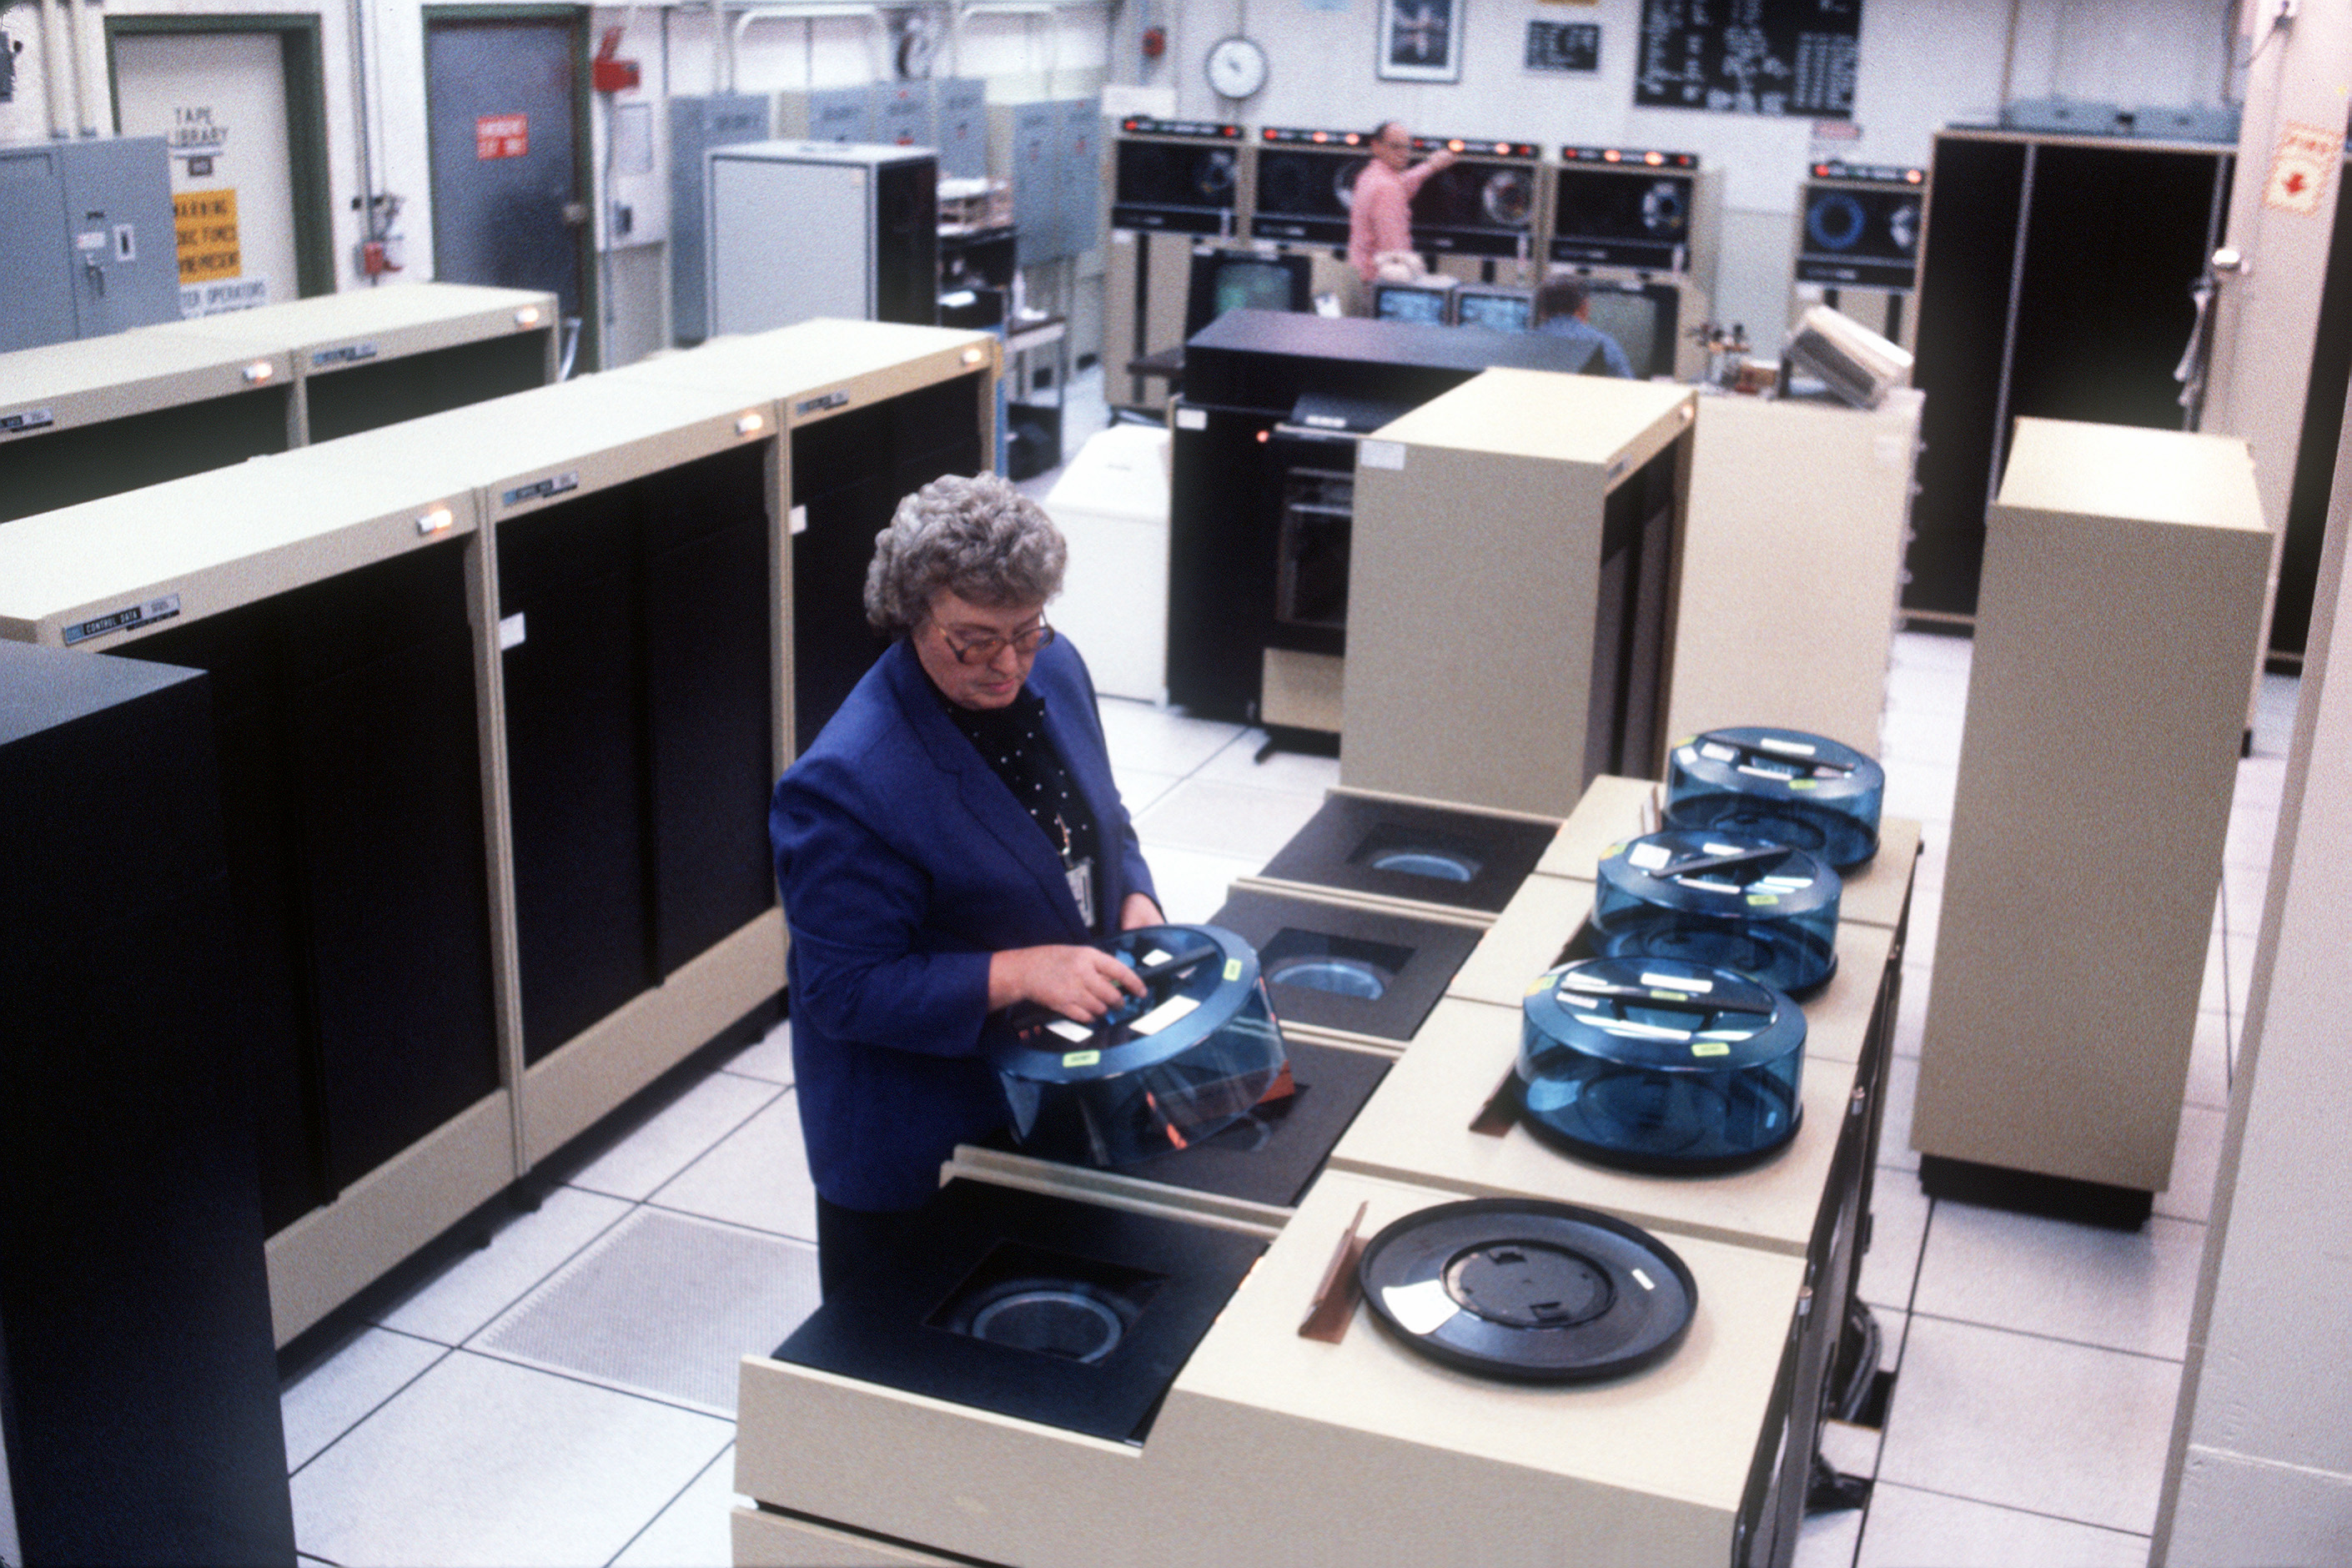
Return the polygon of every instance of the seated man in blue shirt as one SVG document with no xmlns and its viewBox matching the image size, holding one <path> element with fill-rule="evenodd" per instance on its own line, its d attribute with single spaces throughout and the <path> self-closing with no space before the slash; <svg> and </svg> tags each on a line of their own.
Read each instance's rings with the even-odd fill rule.
<svg viewBox="0 0 2352 1568">
<path fill-rule="evenodd" d="M 1589 325 L 1590 298 L 1588 286 L 1579 279 L 1569 277 L 1551 279 L 1536 290 L 1533 306 L 1534 331 L 1589 344 L 1594 352 L 1581 367 L 1581 374 L 1605 374 L 1630 379 L 1635 375 L 1626 353 L 1614 339 Z"/>
</svg>

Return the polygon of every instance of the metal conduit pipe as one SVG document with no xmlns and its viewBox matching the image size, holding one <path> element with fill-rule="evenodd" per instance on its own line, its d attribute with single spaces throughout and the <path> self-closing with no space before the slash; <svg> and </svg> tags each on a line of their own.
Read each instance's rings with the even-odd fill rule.
<svg viewBox="0 0 2352 1568">
<path fill-rule="evenodd" d="M 61 0 L 67 7 L 71 50 L 75 121 L 80 137 L 96 139 L 100 133 L 95 109 L 95 96 L 89 89 L 89 67 L 97 50 L 86 38 L 86 8 L 82 0 Z"/>
<path fill-rule="evenodd" d="M 69 137 L 68 114 L 62 96 L 68 87 L 64 79 L 65 52 L 59 41 L 53 12 L 53 0 L 34 0 L 37 10 L 41 53 L 40 58 L 49 136 L 58 141 Z"/>
</svg>

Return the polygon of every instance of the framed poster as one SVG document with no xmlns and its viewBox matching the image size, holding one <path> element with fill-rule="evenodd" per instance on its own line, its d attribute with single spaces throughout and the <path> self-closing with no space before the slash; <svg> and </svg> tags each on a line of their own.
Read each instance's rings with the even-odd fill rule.
<svg viewBox="0 0 2352 1568">
<path fill-rule="evenodd" d="M 1528 22 L 1525 69 L 1535 71 L 1591 73 L 1598 71 L 1601 28 L 1596 24 L 1559 22 L 1536 19 Z"/>
<path fill-rule="evenodd" d="M 1833 121 L 1852 118 L 1863 0 L 1643 0 L 1633 98 L 1636 108 L 1675 108 Z"/>
<path fill-rule="evenodd" d="M 1381 79 L 1421 81 L 1458 82 L 1461 73 L 1461 23 L 1465 0 L 1381 0 L 1377 73 Z"/>
</svg>

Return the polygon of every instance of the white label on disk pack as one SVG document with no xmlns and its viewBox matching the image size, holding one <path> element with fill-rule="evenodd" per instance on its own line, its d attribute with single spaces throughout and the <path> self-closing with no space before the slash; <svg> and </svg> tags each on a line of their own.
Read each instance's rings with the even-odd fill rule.
<svg viewBox="0 0 2352 1568">
<path fill-rule="evenodd" d="M 1184 407 L 1179 407 L 1176 411 L 1176 424 L 1179 429 L 1192 430 L 1205 430 L 1207 426 L 1207 417 L 1205 409 Z"/>
<path fill-rule="evenodd" d="M 1046 1026 L 1049 1031 L 1072 1043 L 1084 1043 L 1093 1038 L 1093 1030 L 1088 1026 L 1066 1019 L 1059 1019 L 1049 1023 Z"/>
<path fill-rule="evenodd" d="M 500 619 L 499 623 L 499 644 L 501 651 L 511 649 L 526 641 L 526 612 L 518 611 Z"/>
<path fill-rule="evenodd" d="M 1412 1285 L 1384 1287 L 1381 1294 L 1383 1307 L 1408 1332 L 1419 1337 L 1431 1334 L 1452 1320 L 1460 1311 L 1442 1279 L 1426 1279 Z"/>
<path fill-rule="evenodd" d="M 1406 467 L 1406 447 L 1401 441 L 1363 440 L 1359 446 L 1360 467 L 1401 471 Z"/>
<path fill-rule="evenodd" d="M 1645 843 L 1633 846 L 1627 855 L 1627 862 L 1638 869 L 1651 871 L 1661 869 L 1670 863 L 1673 855 L 1665 846 L 1655 843 Z"/>
<path fill-rule="evenodd" d="M 1129 1026 L 1138 1035 L 1148 1037 L 1158 1033 L 1197 1010 L 1200 1004 L 1193 997 L 1180 994 L 1169 998 L 1157 1007 L 1132 1021 Z"/>
</svg>

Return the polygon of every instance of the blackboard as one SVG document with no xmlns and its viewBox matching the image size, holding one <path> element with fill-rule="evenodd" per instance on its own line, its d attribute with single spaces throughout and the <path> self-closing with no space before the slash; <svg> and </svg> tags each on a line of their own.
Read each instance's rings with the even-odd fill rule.
<svg viewBox="0 0 2352 1568">
<path fill-rule="evenodd" d="M 1634 89 L 1634 105 L 1840 120 L 1852 117 L 1863 0 L 1643 0 L 1642 27 Z"/>
<path fill-rule="evenodd" d="M 1528 23 L 1525 68 L 1530 71 L 1593 72 L 1598 70 L 1601 30 L 1597 24 L 1559 22 L 1537 19 Z"/>
</svg>

